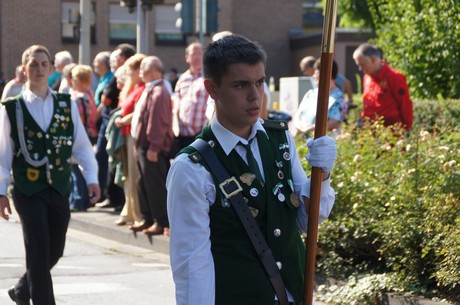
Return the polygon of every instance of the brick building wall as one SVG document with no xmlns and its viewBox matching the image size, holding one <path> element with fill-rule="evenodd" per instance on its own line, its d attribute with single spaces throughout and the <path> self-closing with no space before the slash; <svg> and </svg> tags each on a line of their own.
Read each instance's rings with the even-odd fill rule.
<svg viewBox="0 0 460 305">
<path fill-rule="evenodd" d="M 298 63 L 302 57 L 314 53 L 319 53 L 320 38 L 314 38 L 309 34 L 294 38 L 289 35 L 291 30 L 299 30 L 302 26 L 302 0 L 218 0 L 219 11 L 218 16 L 219 31 L 228 30 L 248 37 L 259 42 L 264 48 L 268 54 L 267 71 L 267 78 L 273 76 L 278 83 L 279 77 L 299 75 Z M 0 0 L 0 70 L 7 81 L 13 77 L 15 66 L 21 63 L 22 52 L 29 46 L 33 44 L 42 44 L 48 47 L 52 55 L 61 50 L 69 50 L 74 57 L 74 61 L 78 61 L 78 43 L 62 43 L 61 32 L 61 0 L 16 0 L 12 1 Z M 119 5 L 119 0 L 91 0 L 95 5 L 95 13 L 96 43 L 91 45 L 90 55 L 91 61 L 98 52 L 113 49 L 116 45 L 109 42 L 109 4 Z M 149 53 L 159 56 L 163 61 L 165 68 L 176 67 L 181 72 L 187 68 L 184 58 L 185 45 L 179 46 L 157 46 L 154 41 L 155 25 L 155 10 L 148 13 L 149 40 L 148 45 Z M 349 60 L 343 49 L 348 46 L 347 39 L 336 42 L 336 58 L 340 66 L 347 70 L 354 65 L 345 63 Z M 198 40 L 197 35 L 191 35 L 186 38 L 187 44 Z M 357 45 L 361 42 L 366 41 L 369 37 L 358 37 L 352 44 Z M 174 6 L 178 0 L 165 0 L 165 5 Z M 205 45 L 210 42 L 210 37 L 205 37 Z M 65 0 L 71 2 L 79 3 L 79 0 Z"/>
</svg>

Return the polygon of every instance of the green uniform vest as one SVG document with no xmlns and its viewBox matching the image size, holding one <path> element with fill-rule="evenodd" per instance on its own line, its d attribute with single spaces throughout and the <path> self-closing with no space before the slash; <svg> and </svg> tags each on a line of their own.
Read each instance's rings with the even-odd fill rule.
<svg viewBox="0 0 460 305">
<path fill-rule="evenodd" d="M 243 189 L 243 193 L 252 214 L 255 218 L 276 260 L 286 287 L 299 304 L 303 298 L 304 268 L 305 249 L 296 226 L 297 208 L 300 202 L 297 196 L 293 195 L 292 178 L 289 150 L 285 132 L 287 126 L 284 122 L 270 121 L 264 121 L 264 127 L 268 135 L 258 131 L 257 137 L 259 148 L 262 153 L 262 160 L 265 179 L 265 183 L 257 180 L 250 171 L 248 166 L 234 149 L 227 157 L 208 125 L 198 137 L 208 141 L 212 139 L 215 143 L 214 150 L 228 172 L 238 179 Z M 245 230 L 233 209 L 223 196 L 220 190 L 216 185 L 216 201 L 210 208 L 211 248 L 215 266 L 216 290 L 216 305 L 234 305 L 273 304 L 275 293 L 263 266 L 250 241 Z M 188 147 L 182 151 L 190 153 L 191 159 L 204 165 L 213 176 L 214 182 L 218 185 L 216 179 L 203 159 L 197 156 L 193 148 Z"/>
<path fill-rule="evenodd" d="M 11 127 L 11 137 L 14 143 L 14 154 L 12 168 L 15 187 L 23 193 L 29 196 L 33 195 L 49 186 L 52 187 L 63 196 L 67 195 L 69 191 L 71 168 L 70 161 L 72 150 L 74 127 L 71 117 L 71 106 L 70 95 L 66 94 L 57 94 L 53 93 L 54 105 L 54 113 L 49 128 L 45 131 L 40 128 L 29 112 L 21 95 L 13 99 L 9 99 L 3 102 L 9 118 Z M 17 103 L 20 103 L 23 115 L 23 130 L 25 142 L 25 153 L 21 148 L 16 115 L 17 109 Z M 24 156 L 27 153 L 32 160 L 36 161 L 46 157 L 48 158 L 48 163 L 38 167 L 35 167 L 28 162 Z"/>
</svg>

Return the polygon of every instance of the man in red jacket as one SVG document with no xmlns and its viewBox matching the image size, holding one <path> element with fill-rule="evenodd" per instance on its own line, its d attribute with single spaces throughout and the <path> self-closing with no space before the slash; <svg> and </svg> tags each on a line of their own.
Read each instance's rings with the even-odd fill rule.
<svg viewBox="0 0 460 305">
<path fill-rule="evenodd" d="M 367 118 L 372 120 L 382 116 L 385 126 L 400 124 L 406 129 L 410 130 L 412 126 L 413 116 L 412 102 L 410 98 L 406 77 L 398 71 L 390 67 L 381 57 L 380 51 L 373 45 L 366 43 L 359 46 L 355 51 L 353 55 L 354 60 L 360 71 L 364 71 L 363 86 L 363 109 L 361 116 L 363 120 Z"/>
</svg>

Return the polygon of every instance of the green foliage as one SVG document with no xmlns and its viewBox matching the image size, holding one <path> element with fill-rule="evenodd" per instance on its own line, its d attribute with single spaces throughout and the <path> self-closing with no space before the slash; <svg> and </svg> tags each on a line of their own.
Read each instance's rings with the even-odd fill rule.
<svg viewBox="0 0 460 305">
<path fill-rule="evenodd" d="M 343 127 L 342 135 L 337 137 L 338 157 L 331 184 L 336 191 L 336 202 L 330 218 L 320 226 L 318 249 L 318 270 L 327 275 L 345 279 L 352 276 L 355 282 L 363 281 L 360 286 L 378 281 L 383 287 L 369 288 L 369 294 L 378 297 L 378 291 L 389 289 L 393 290 L 403 288 L 424 293 L 436 290 L 455 296 L 460 294 L 460 100 L 427 101 L 417 100 L 414 104 L 414 128 L 407 136 L 394 136 L 403 133 L 399 130 L 386 128 L 379 122 L 367 124 L 360 130 L 354 124 Z M 354 304 L 349 299 L 336 304 Z M 305 152 L 305 147 L 298 147 L 302 156 Z M 355 304 L 373 304 L 362 300 Z M 356 289 L 356 285 L 349 285 L 347 289 Z M 385 284 L 390 277 L 392 285 Z M 358 294 L 350 292 L 356 299 Z M 340 295 L 345 296 L 345 292 L 341 291 Z M 335 293 L 329 292 L 329 297 Z"/>
<path fill-rule="evenodd" d="M 381 18 L 377 28 L 377 38 L 374 42 L 384 50 L 385 56 L 389 63 L 399 69 L 407 75 L 409 86 L 414 97 L 433 98 L 440 94 L 444 97 L 455 98 L 460 98 L 460 81 L 458 74 L 460 63 L 460 4 L 458 0 L 440 0 L 436 1 L 412 0 L 385 0 L 380 7 L 378 12 L 386 18 Z"/>
<path fill-rule="evenodd" d="M 373 41 L 384 51 L 384 55 L 389 64 L 407 75 L 410 90 L 413 97 L 426 98 L 433 98 L 439 95 L 448 98 L 460 98 L 460 79 L 458 75 L 460 64 L 460 0 L 439 0 L 435 1 L 421 0 L 344 0 L 339 2 L 339 13 L 341 17 L 341 26 L 371 29 L 378 37 Z"/>
</svg>

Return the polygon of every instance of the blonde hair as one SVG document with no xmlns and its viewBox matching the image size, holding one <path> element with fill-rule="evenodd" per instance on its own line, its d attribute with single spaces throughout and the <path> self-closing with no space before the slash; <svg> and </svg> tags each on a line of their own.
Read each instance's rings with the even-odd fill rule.
<svg viewBox="0 0 460 305">
<path fill-rule="evenodd" d="M 142 61 L 146 56 L 146 55 L 139 53 L 137 53 L 126 60 L 125 64 L 124 64 L 126 68 L 124 69 L 129 69 L 133 71 L 139 69 Z"/>
<path fill-rule="evenodd" d="M 128 95 L 134 85 L 131 80 L 131 78 L 127 77 L 126 72 L 126 71 L 128 67 L 125 61 L 125 64 L 124 64 L 118 68 L 115 72 L 115 76 L 117 79 L 117 83 L 119 80 L 123 80 L 123 86 L 121 90 L 120 89 L 119 99 L 120 101 L 125 99 Z"/>
<path fill-rule="evenodd" d="M 86 65 L 75 65 L 71 70 L 71 74 L 72 78 L 76 78 L 77 79 L 82 83 L 86 85 L 87 85 L 91 84 L 92 78 L 92 69 L 90 66 Z"/>
</svg>

